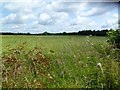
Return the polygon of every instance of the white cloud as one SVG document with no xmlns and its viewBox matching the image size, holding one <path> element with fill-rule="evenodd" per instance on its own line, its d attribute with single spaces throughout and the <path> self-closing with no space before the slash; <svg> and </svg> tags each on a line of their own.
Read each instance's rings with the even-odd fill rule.
<svg viewBox="0 0 120 90">
<path fill-rule="evenodd" d="M 107 19 L 105 20 L 107 21 L 102 24 L 102 28 L 118 28 L 118 14 L 113 14 L 112 16 L 109 12 L 108 16 L 109 15 Z M 110 18 L 110 16 L 111 16 L 111 17 Z"/>
<path fill-rule="evenodd" d="M 26 21 L 35 20 L 36 18 L 36 16 L 35 15 L 31 13 L 32 14 L 21 15 L 21 19 L 25 22 Z"/>
<path fill-rule="evenodd" d="M 3 19 L 3 24 L 14 24 L 12 23 L 16 24 L 20 24 L 23 23 L 22 20 L 19 19 L 19 17 L 17 17 L 17 15 L 13 13 L 11 13 L 11 14 L 7 16 L 4 18 Z"/>
<path fill-rule="evenodd" d="M 48 14 L 44 13 L 42 14 L 40 14 L 40 20 L 44 21 L 48 21 L 50 18 L 50 16 Z"/>
<path fill-rule="evenodd" d="M 57 1 L 49 0 L 17 0 L 13 2 L 12 1 L 4 3 L 2 9 L 3 7 L 3 14 L 2 18 L 3 26 L 6 26 L 7 28 L 7 25 L 10 27 L 10 25 L 7 24 L 11 24 L 14 24 L 14 26 L 11 26 L 13 28 L 10 30 L 14 29 L 29 30 L 33 32 L 34 30 L 37 31 L 45 30 L 52 31 L 62 30 L 66 31 L 70 31 L 86 29 L 97 29 L 101 27 L 101 25 L 113 25 L 117 18 L 117 14 L 114 14 L 112 18 L 110 16 L 108 19 L 107 14 L 107 13 L 111 14 L 111 10 L 115 10 L 113 9 L 117 6 L 113 4 L 97 3 L 79 2 L 74 1 L 70 2 L 62 0 L 55 0 Z M 104 18 L 103 23 L 101 23 L 99 18 Z M 24 23 L 27 26 L 22 27 Z M 90 16 L 95 17 L 93 20 Z M 20 24 L 22 25 L 17 25 Z M 103 14 L 104 16 L 102 16 Z M 103 17 L 105 16 L 105 18 Z M 97 21 L 98 20 L 100 21 Z"/>
<path fill-rule="evenodd" d="M 72 19 L 70 24 L 73 25 L 81 25 L 81 26 L 85 25 L 89 24 L 87 23 L 91 21 L 90 20 L 88 17 L 81 17 L 80 15 L 76 15 L 76 18 Z"/>
<path fill-rule="evenodd" d="M 33 15 L 35 14 L 25 14 L 27 15 L 19 13 L 15 14 L 16 13 L 12 13 L 2 19 L 3 20 L 3 24 L 22 24 L 28 22 L 32 20 L 35 20 L 37 18 Z"/>
<path fill-rule="evenodd" d="M 94 26 L 95 25 L 95 21 L 91 21 L 89 24 L 90 26 Z"/>
<path fill-rule="evenodd" d="M 42 13 L 41 15 L 40 13 L 39 22 L 37 23 L 44 25 L 52 24 L 53 22 L 53 20 L 50 15 L 46 13 Z"/>
<path fill-rule="evenodd" d="M 5 18 L 9 20 L 8 21 L 14 20 L 16 18 L 16 14 L 12 14 L 14 13 L 11 14 Z"/>
<path fill-rule="evenodd" d="M 83 23 L 88 21 L 88 18 L 84 17 L 77 16 L 76 20 L 77 19 L 76 23 L 77 22 L 79 24 Z"/>
<path fill-rule="evenodd" d="M 55 13 L 55 20 L 56 18 L 55 22 L 58 24 L 64 24 L 64 25 L 69 23 L 69 17 L 68 13 L 64 12 L 58 12 L 60 13 Z"/>
<path fill-rule="evenodd" d="M 10 11 L 16 10 L 17 9 L 13 6 L 15 5 L 9 4 L 8 4 L 4 6 L 4 8 Z"/>
</svg>

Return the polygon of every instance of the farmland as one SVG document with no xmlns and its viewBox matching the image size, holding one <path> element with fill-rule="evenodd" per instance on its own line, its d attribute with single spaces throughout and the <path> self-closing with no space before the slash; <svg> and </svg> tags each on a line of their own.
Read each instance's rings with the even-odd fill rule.
<svg viewBox="0 0 120 90">
<path fill-rule="evenodd" d="M 3 36 L 2 37 L 2 53 L 3 73 L 3 77 L 2 86 L 7 88 L 11 87 L 16 88 L 24 87 L 25 88 L 118 88 L 120 87 L 119 82 L 120 79 L 119 74 L 119 61 L 118 63 L 119 56 L 119 52 L 116 53 L 117 50 L 111 49 L 107 42 L 106 43 L 107 37 L 93 36 L 78 36 L 80 35 L 72 36 L 67 35 L 65 36 L 59 36 L 55 35 L 47 36 L 36 36 L 14 35 L 5 35 Z"/>
</svg>

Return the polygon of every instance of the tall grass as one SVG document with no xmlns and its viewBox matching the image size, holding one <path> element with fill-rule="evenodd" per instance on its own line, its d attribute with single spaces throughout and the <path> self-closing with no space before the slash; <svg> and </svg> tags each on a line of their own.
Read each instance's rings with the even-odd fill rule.
<svg viewBox="0 0 120 90">
<path fill-rule="evenodd" d="M 29 37 L 30 38 L 23 36 L 24 37 L 15 36 L 11 36 L 11 39 L 7 38 L 10 36 L 6 36 L 4 37 L 3 38 L 3 51 L 2 55 L 3 71 L 3 79 L 2 83 L 4 88 L 5 87 L 10 88 L 10 87 L 15 88 L 21 87 L 28 88 L 120 88 L 119 81 L 120 80 L 119 73 L 119 66 L 120 50 L 111 48 L 106 42 L 106 38 L 105 37 L 81 36 L 60 36 L 62 37 L 57 36 Z M 18 42 L 16 38 L 20 38 Z M 17 42 L 14 45 L 13 42 Z"/>
</svg>

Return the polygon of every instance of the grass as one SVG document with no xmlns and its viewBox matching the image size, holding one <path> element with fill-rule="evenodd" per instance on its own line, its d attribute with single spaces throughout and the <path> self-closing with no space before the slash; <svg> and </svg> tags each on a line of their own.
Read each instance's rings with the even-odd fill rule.
<svg viewBox="0 0 120 90">
<path fill-rule="evenodd" d="M 2 48 L 3 76 L 3 83 L 2 81 L 3 86 L 8 88 L 11 87 L 15 88 L 19 87 L 30 88 L 120 88 L 119 81 L 120 80 L 119 75 L 119 63 L 120 51 L 117 49 L 111 49 L 107 42 L 106 43 L 107 38 L 105 37 L 89 36 L 18 36 L 20 35 L 11 36 L 7 35 L 9 36 L 2 36 Z M 99 68 L 97 65 L 99 62 L 101 65 Z"/>
</svg>

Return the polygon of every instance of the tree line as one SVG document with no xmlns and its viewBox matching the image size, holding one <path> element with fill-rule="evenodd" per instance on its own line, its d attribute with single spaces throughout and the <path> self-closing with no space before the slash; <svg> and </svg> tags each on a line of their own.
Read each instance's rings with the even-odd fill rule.
<svg viewBox="0 0 120 90">
<path fill-rule="evenodd" d="M 62 32 L 62 33 L 49 33 L 49 32 L 37 33 L 37 34 L 32 34 L 32 33 L 12 33 L 12 32 L 2 32 L 2 33 L 0 33 L 0 34 L 2 34 L 2 35 L 92 35 L 92 36 L 106 36 L 107 35 L 107 33 L 109 30 L 108 29 L 105 29 L 105 30 L 82 30 L 82 31 L 78 31 L 78 32 Z M 111 30 L 111 29 L 110 29 Z"/>
</svg>

